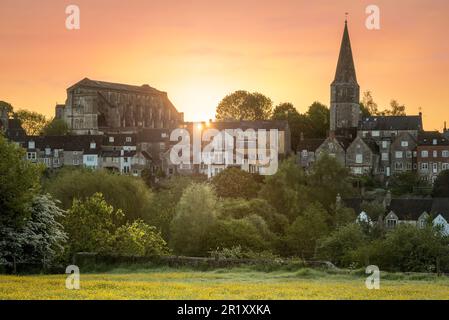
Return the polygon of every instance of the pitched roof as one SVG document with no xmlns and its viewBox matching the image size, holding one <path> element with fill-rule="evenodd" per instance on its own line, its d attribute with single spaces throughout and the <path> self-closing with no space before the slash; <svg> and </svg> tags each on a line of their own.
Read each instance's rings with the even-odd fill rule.
<svg viewBox="0 0 449 320">
<path fill-rule="evenodd" d="M 297 151 L 302 151 L 304 150 L 311 151 L 315 152 L 318 148 L 325 140 L 326 139 L 302 139 L 298 144 Z"/>
<path fill-rule="evenodd" d="M 145 142 L 149 143 L 162 142 L 169 140 L 170 136 L 171 130 L 167 129 L 144 129 L 140 131 L 139 131 L 137 135 L 137 139 L 138 143 Z"/>
<path fill-rule="evenodd" d="M 88 78 L 83 79 L 67 89 L 70 90 L 76 87 L 81 86 L 93 88 L 112 90 L 123 91 L 130 91 L 138 93 L 147 94 L 151 93 L 152 94 L 167 94 L 164 92 L 156 89 L 146 84 L 140 86 L 124 84 L 109 82 L 102 81 L 92 80 Z"/>
<path fill-rule="evenodd" d="M 449 223 L 449 198 L 434 198 L 432 207 L 431 211 L 433 215 L 437 215 L 441 214 Z"/>
<path fill-rule="evenodd" d="M 361 139 L 365 142 L 365 143 L 370 149 L 373 153 L 379 153 L 379 147 L 377 143 L 372 139 L 366 138 Z"/>
<path fill-rule="evenodd" d="M 98 153 L 101 147 L 102 137 L 101 135 L 69 135 L 65 136 L 28 136 L 25 138 L 23 147 L 28 149 L 28 141 L 35 141 L 35 149 L 39 149 L 42 150 L 46 148 L 57 149 L 62 149 L 65 151 L 84 151 L 93 154 Z M 95 142 L 95 147 L 93 150 L 91 147 L 91 142 Z"/>
<path fill-rule="evenodd" d="M 348 29 L 347 22 L 346 20 L 340 50 L 337 66 L 334 83 L 357 83 L 356 73 L 353 58 L 352 51 Z"/>
<path fill-rule="evenodd" d="M 422 130 L 422 118 L 419 114 L 418 116 L 376 116 L 364 117 L 360 123 L 360 130 L 370 131 L 371 130 L 418 130 L 418 131 Z"/>
<path fill-rule="evenodd" d="M 358 198 L 346 198 L 348 199 L 343 199 L 343 204 L 344 202 L 345 207 L 353 209 L 357 215 L 361 213 L 361 209 L 362 199 Z"/>
<path fill-rule="evenodd" d="M 418 134 L 418 145 L 449 145 L 449 139 L 446 137 L 441 133 L 437 131 L 423 131 Z"/>
<path fill-rule="evenodd" d="M 390 204 L 387 209 L 388 213 L 392 211 L 398 216 L 399 220 L 412 220 L 417 221 L 421 214 L 425 212 L 430 213 L 432 209 L 433 199 L 429 198 L 403 198 L 401 199 L 392 199 Z"/>
</svg>

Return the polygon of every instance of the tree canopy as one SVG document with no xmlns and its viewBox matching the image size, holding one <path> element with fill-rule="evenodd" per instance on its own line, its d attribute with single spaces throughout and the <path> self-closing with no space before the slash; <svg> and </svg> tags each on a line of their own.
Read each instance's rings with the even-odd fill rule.
<svg viewBox="0 0 449 320">
<path fill-rule="evenodd" d="M 258 92 L 251 93 L 242 89 L 224 97 L 217 107 L 216 112 L 216 120 L 265 120 L 270 119 L 272 111 L 272 103 L 271 99 Z"/>
</svg>

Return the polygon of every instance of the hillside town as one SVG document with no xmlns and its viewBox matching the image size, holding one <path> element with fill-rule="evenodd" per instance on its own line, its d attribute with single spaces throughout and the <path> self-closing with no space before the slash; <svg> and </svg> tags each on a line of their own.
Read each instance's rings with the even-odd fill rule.
<svg viewBox="0 0 449 320">
<path fill-rule="evenodd" d="M 292 145 L 291 132 L 288 121 L 265 119 L 252 121 L 235 119 L 194 123 L 184 121 L 184 116 L 170 101 L 166 92 L 160 91 L 146 84 L 138 86 L 93 80 L 85 78 L 69 87 L 65 104 L 58 104 L 55 108 L 55 119 L 62 120 L 68 127 L 69 135 L 26 135 L 19 120 L 11 117 L 6 110 L 0 110 L 0 127 L 8 139 L 26 148 L 26 159 L 35 163 L 43 163 L 50 170 L 56 170 L 62 167 L 84 167 L 96 170 L 103 169 L 125 175 L 142 176 L 145 172 L 157 178 L 178 175 L 190 175 L 201 174 L 211 178 L 230 166 L 239 168 L 250 173 L 262 174 L 267 165 L 249 158 L 246 152 L 242 164 L 237 165 L 223 161 L 224 153 L 220 153 L 218 160 L 210 162 L 175 164 L 170 159 L 170 152 L 177 141 L 171 139 L 172 130 L 183 128 L 193 137 L 195 128 L 226 130 L 277 130 L 277 157 L 281 161 L 290 157 L 295 157 L 297 165 L 307 171 L 322 155 L 332 156 L 355 176 L 369 176 L 380 182 L 386 191 L 383 195 L 384 214 L 381 223 L 390 229 L 400 223 L 410 223 L 420 226 L 430 217 L 449 234 L 449 199 L 424 197 L 393 199 L 388 188 L 391 177 L 398 173 L 415 172 L 423 182 L 434 183 L 441 172 L 449 169 L 449 131 L 445 127 L 443 132 L 426 131 L 423 122 L 423 115 L 363 115 L 360 106 L 360 87 L 358 83 L 347 22 L 344 29 L 335 76 L 331 86 L 329 131 L 326 138 L 304 138 L 302 134 L 298 145 Z M 363 193 L 356 199 L 336 199 L 358 213 L 358 220 L 373 223 L 373 217 L 368 217 L 361 207 L 362 203 L 373 199 Z"/>
</svg>

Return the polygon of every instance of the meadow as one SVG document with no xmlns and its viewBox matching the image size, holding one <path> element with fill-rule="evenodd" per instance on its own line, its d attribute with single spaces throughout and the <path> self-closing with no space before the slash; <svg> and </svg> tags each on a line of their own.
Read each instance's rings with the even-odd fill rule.
<svg viewBox="0 0 449 320">
<path fill-rule="evenodd" d="M 124 269 L 117 269 L 104 273 L 81 273 L 80 290 L 68 290 L 65 286 L 66 275 L 0 275 L 0 299 L 158 299 L 182 300 L 211 299 L 324 299 L 328 300 L 343 299 L 380 299 L 384 300 L 395 299 L 449 299 L 449 278 L 418 274 L 412 275 L 382 273 L 381 278 L 381 286 L 379 290 L 368 290 L 365 285 L 366 276 L 360 272 L 335 272 L 331 273 L 310 269 L 302 269 L 295 271 L 282 271 L 264 272 L 241 268 L 210 271 L 199 271 L 172 269 L 138 269 L 134 270 Z"/>
</svg>

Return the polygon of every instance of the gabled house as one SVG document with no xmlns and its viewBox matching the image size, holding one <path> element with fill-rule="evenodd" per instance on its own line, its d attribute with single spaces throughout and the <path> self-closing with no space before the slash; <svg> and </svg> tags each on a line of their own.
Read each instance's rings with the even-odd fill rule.
<svg viewBox="0 0 449 320">
<path fill-rule="evenodd" d="M 358 136 L 355 140 L 351 143 L 346 152 L 346 165 L 351 171 L 354 175 L 374 174 L 374 175 L 378 174 L 379 164 L 379 149 L 377 145 L 374 140 L 368 138 L 364 139 Z"/>
<path fill-rule="evenodd" d="M 326 154 L 335 158 L 341 165 L 345 166 L 346 162 L 346 150 L 350 144 L 350 139 L 343 137 L 339 137 L 332 134 L 316 149 L 316 158 L 318 159 L 321 155 Z"/>
</svg>

